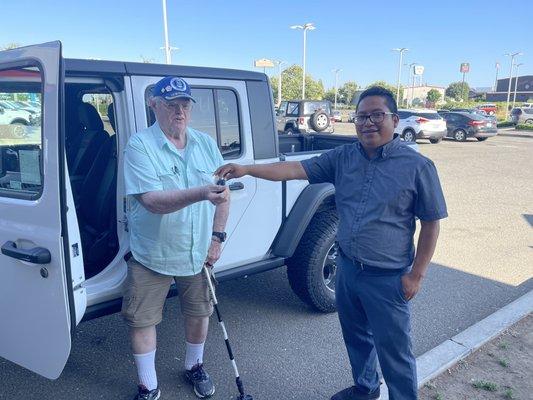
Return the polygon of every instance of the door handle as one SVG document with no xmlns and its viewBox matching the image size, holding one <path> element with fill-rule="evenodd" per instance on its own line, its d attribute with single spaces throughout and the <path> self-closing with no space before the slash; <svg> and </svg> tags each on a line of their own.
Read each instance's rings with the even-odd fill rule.
<svg viewBox="0 0 533 400">
<path fill-rule="evenodd" d="M 231 191 L 240 190 L 244 189 L 244 184 L 241 182 L 234 182 L 229 185 L 229 190 Z"/>
<path fill-rule="evenodd" d="M 46 264 L 50 263 L 51 259 L 51 255 L 48 249 L 40 247 L 36 247 L 29 249 L 18 249 L 16 243 L 12 241 L 8 241 L 2 245 L 1 249 L 1 253 L 9 257 L 36 264 Z"/>
</svg>

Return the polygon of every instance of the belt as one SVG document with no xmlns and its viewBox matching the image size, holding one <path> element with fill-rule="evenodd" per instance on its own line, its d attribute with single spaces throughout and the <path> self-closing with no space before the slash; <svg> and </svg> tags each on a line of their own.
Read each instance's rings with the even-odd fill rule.
<svg viewBox="0 0 533 400">
<path fill-rule="evenodd" d="M 408 267 L 397 269 L 393 269 L 377 267 L 366 264 L 360 261 L 345 254 L 339 246 L 338 249 L 340 254 L 345 258 L 352 263 L 352 265 L 359 269 L 363 271 L 367 271 L 372 273 L 387 274 L 395 274 L 402 273 L 408 269 Z"/>
</svg>

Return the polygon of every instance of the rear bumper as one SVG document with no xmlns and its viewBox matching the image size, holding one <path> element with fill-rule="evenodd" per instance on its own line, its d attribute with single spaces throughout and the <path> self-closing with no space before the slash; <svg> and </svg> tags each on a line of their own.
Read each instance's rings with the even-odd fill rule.
<svg viewBox="0 0 533 400">
<path fill-rule="evenodd" d="M 438 131 L 426 131 L 422 130 L 417 134 L 417 138 L 422 139 L 438 139 L 443 138 L 447 135 L 447 130 L 445 128 L 444 130 Z"/>
<path fill-rule="evenodd" d="M 493 130 L 483 131 L 479 131 L 475 132 L 472 136 L 477 138 L 478 137 L 492 137 L 497 135 L 498 134 L 498 130 L 496 129 L 491 129 Z"/>
</svg>

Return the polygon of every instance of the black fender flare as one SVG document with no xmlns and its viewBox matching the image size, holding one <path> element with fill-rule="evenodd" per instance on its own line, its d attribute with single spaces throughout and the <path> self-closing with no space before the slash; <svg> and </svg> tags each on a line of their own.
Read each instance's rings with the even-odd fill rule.
<svg viewBox="0 0 533 400">
<path fill-rule="evenodd" d="M 335 208 L 334 198 L 335 194 L 335 189 L 333 185 L 329 183 L 322 183 L 320 184 L 310 184 L 301 192 L 290 212 L 288 216 L 284 221 L 272 246 L 272 251 L 273 255 L 286 258 L 292 256 L 311 220 L 318 210 L 325 208 Z"/>
</svg>

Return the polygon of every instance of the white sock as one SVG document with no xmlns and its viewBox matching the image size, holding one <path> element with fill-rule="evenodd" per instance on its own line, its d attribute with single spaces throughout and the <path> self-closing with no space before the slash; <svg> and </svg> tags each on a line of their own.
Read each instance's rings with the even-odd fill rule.
<svg viewBox="0 0 533 400">
<path fill-rule="evenodd" d="M 205 342 L 200 344 L 192 344 L 186 341 L 186 347 L 185 366 L 186 370 L 190 370 L 194 365 L 203 363 L 203 358 L 204 346 Z"/>
<path fill-rule="evenodd" d="M 155 356 L 156 350 L 145 354 L 133 354 L 138 374 L 139 383 L 145 386 L 149 390 L 155 390 L 158 386 L 157 377 L 155 367 Z"/>
</svg>

